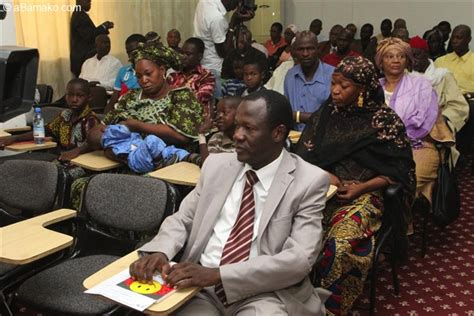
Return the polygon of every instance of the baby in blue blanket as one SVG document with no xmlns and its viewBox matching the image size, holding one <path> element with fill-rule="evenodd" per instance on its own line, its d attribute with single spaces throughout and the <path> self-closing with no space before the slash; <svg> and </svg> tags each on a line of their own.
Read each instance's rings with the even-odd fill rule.
<svg viewBox="0 0 474 316">
<path fill-rule="evenodd" d="M 144 138 L 138 133 L 130 131 L 127 126 L 119 124 L 117 125 L 101 126 L 90 131 L 88 135 L 88 144 L 94 148 L 102 148 L 109 152 L 109 158 L 111 150 L 114 159 L 127 164 L 131 170 L 137 173 L 146 173 L 154 170 L 165 161 L 174 160 L 174 162 L 181 161 L 188 157 L 191 154 L 186 150 L 167 145 L 162 139 L 154 135 L 149 135 Z"/>
</svg>

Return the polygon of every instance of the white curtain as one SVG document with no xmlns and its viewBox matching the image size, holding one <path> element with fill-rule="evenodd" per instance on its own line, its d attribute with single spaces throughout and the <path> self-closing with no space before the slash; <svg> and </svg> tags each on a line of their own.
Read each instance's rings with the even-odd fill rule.
<svg viewBox="0 0 474 316">
<path fill-rule="evenodd" d="M 40 62 L 39 73 L 37 82 L 51 85 L 54 90 L 54 99 L 60 98 L 64 93 L 66 84 L 71 78 L 69 58 L 69 29 L 71 14 L 71 9 L 75 4 L 75 0 L 14 0 L 16 23 L 17 42 L 19 46 L 38 48 L 40 55 Z M 152 30 L 158 33 L 166 44 L 166 32 L 174 27 L 181 32 L 182 41 L 191 36 L 193 31 L 193 21 L 194 11 L 198 0 L 123 0 L 115 1 L 109 0 L 99 1 L 92 1 L 92 7 L 89 13 L 96 26 L 107 20 L 114 22 L 115 27 L 109 31 L 112 45 L 111 54 L 119 58 L 123 64 L 127 63 L 124 43 L 127 37 L 134 33 L 145 34 Z"/>
</svg>

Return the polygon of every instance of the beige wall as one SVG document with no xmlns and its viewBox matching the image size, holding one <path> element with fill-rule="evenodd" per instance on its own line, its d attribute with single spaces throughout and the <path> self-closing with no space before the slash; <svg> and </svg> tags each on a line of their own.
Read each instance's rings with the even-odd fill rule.
<svg viewBox="0 0 474 316">
<path fill-rule="evenodd" d="M 411 36 L 421 35 L 440 21 L 445 20 L 449 21 L 453 27 L 458 24 L 466 24 L 474 28 L 474 0 L 420 0 L 416 1 L 402 0 L 397 1 L 387 0 L 282 0 L 282 17 L 285 24 L 294 23 L 301 29 L 308 29 L 313 18 L 320 18 L 323 22 L 323 32 L 327 35 L 331 26 L 338 23 L 344 25 L 354 22 L 359 28 L 365 23 L 373 23 L 376 33 L 379 33 L 380 22 L 385 18 L 395 19 L 401 17 L 405 18 Z M 470 49 L 474 48 L 473 42 Z"/>
</svg>

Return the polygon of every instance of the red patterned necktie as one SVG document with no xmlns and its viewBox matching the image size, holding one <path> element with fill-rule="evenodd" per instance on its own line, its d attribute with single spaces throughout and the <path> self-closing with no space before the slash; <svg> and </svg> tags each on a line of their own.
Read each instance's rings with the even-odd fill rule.
<svg viewBox="0 0 474 316">
<path fill-rule="evenodd" d="M 255 204 L 253 190 L 253 186 L 259 181 L 256 173 L 252 170 L 248 170 L 246 173 L 246 180 L 239 212 L 236 221 L 233 226 L 229 236 L 224 247 L 221 258 L 220 265 L 242 262 L 248 260 L 250 253 L 254 227 L 255 211 Z M 215 293 L 225 306 L 228 306 L 222 283 L 220 283 L 215 286 Z"/>
</svg>

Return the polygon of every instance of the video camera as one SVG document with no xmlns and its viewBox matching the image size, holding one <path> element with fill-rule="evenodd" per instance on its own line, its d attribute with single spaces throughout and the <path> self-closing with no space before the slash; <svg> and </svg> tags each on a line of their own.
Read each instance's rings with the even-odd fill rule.
<svg viewBox="0 0 474 316">
<path fill-rule="evenodd" d="M 6 17 L 7 13 L 7 9 L 6 5 L 2 4 L 0 4 L 0 20 L 4 20 Z"/>
</svg>

